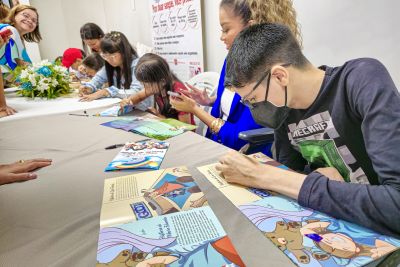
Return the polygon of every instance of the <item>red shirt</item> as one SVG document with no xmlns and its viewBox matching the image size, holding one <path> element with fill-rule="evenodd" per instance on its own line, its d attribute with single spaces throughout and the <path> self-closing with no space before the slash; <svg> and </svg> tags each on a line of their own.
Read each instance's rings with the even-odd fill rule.
<svg viewBox="0 0 400 267">
<path fill-rule="evenodd" d="M 188 90 L 181 82 L 177 81 L 175 81 L 173 85 L 173 91 L 179 93 L 183 91 L 188 91 Z M 159 95 L 155 97 L 155 100 L 159 109 L 159 110 L 163 110 L 164 106 L 164 103 L 163 98 Z M 190 114 L 190 123 L 193 125 L 195 125 L 194 117 L 192 113 L 178 111 L 178 116 L 187 115 L 185 114 Z"/>
</svg>

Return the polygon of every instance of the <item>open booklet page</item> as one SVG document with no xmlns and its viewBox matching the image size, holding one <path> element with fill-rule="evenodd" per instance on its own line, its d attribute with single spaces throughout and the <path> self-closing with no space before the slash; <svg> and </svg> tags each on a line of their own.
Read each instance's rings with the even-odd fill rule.
<svg viewBox="0 0 400 267">
<path fill-rule="evenodd" d="M 202 207 L 197 209 L 155 217 L 126 224 L 103 228 L 100 230 L 97 254 L 97 267 L 114 266 L 197 266 L 205 267 L 210 266 L 245 266 L 212 210 L 208 207 Z"/>
<path fill-rule="evenodd" d="M 382 235 L 358 225 L 334 218 L 322 213 L 301 206 L 293 199 L 283 196 L 271 191 L 245 187 L 227 183 L 215 168 L 216 163 L 198 168 L 203 175 L 227 197 L 255 226 L 298 266 L 363 266 L 381 258 L 391 252 L 397 250 L 400 246 L 400 240 L 387 236 Z M 280 168 L 288 168 L 258 152 L 258 154 L 249 155 L 264 164 L 268 164 Z"/>
<path fill-rule="evenodd" d="M 153 217 L 182 211 L 200 207 L 208 204 L 204 195 L 185 166 L 167 169 L 136 174 L 108 179 L 105 180 L 103 198 L 103 203 L 101 211 L 100 224 L 101 227 L 150 218 Z"/>
</svg>

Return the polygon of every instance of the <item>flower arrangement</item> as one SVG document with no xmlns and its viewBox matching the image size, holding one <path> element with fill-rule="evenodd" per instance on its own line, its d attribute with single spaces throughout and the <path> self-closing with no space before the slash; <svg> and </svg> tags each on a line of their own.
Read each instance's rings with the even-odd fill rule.
<svg viewBox="0 0 400 267">
<path fill-rule="evenodd" d="M 19 85 L 20 90 L 16 93 L 26 97 L 36 98 L 34 97 L 40 97 L 49 99 L 53 99 L 63 95 L 68 94 L 71 90 L 69 85 L 70 81 L 70 77 L 67 69 L 59 64 L 57 63 L 54 64 L 46 60 L 42 61 L 42 62 L 22 67 L 17 67 L 14 71 L 15 83 Z"/>
</svg>

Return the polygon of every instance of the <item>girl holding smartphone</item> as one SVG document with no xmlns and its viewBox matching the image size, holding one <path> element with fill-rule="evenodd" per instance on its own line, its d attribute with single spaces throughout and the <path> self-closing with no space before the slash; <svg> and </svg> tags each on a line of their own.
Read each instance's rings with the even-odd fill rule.
<svg viewBox="0 0 400 267">
<path fill-rule="evenodd" d="M 143 85 L 144 89 L 121 102 L 121 107 L 129 104 L 134 105 L 142 101 L 151 96 L 154 96 L 156 107 L 147 110 L 160 117 L 167 118 L 173 118 L 189 124 L 195 124 L 194 119 L 192 114 L 185 112 L 179 112 L 172 106 L 169 100 L 170 96 L 174 98 L 180 98 L 182 93 L 187 92 L 187 88 L 183 84 L 171 71 L 167 62 L 161 57 L 155 54 L 147 53 L 140 58 L 135 69 L 135 75 L 138 81 Z"/>
</svg>

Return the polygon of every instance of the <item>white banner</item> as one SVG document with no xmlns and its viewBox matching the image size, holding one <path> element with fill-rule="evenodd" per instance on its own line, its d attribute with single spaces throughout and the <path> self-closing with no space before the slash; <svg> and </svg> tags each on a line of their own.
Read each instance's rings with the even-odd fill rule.
<svg viewBox="0 0 400 267">
<path fill-rule="evenodd" d="M 202 28 L 201 15 L 201 0 L 152 0 L 150 3 L 152 18 L 152 32 L 154 52 L 166 59 L 172 70 L 182 81 L 186 81 L 204 70 L 203 53 Z"/>
</svg>

